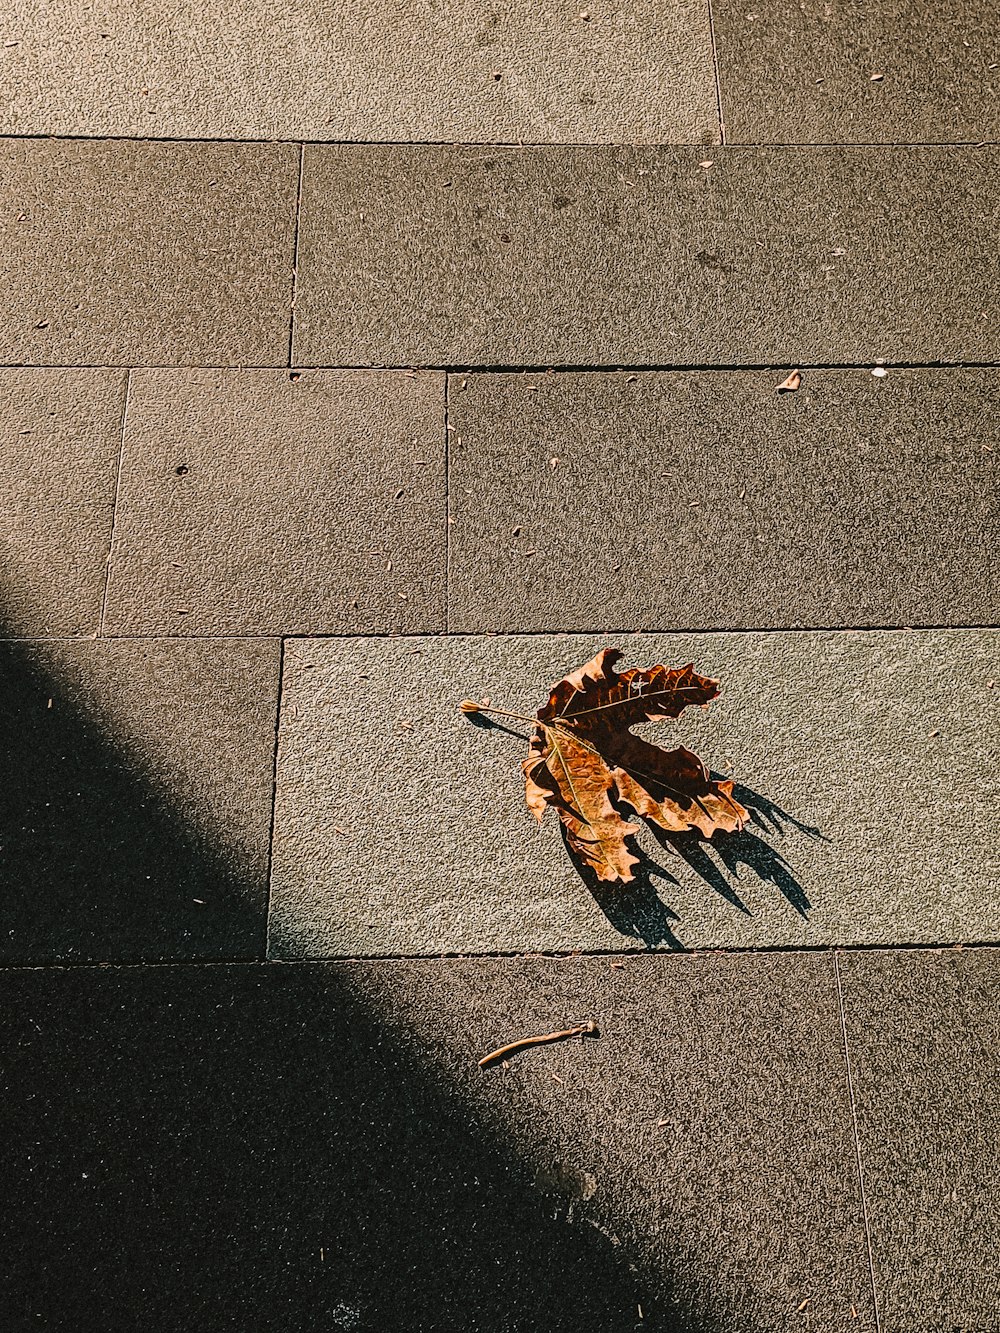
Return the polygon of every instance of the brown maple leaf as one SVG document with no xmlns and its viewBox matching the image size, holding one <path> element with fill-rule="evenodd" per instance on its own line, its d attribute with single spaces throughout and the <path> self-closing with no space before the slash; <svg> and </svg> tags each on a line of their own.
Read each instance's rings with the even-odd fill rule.
<svg viewBox="0 0 1000 1333">
<path fill-rule="evenodd" d="M 683 746 L 667 751 L 634 735 L 630 728 L 639 723 L 676 719 L 689 704 L 707 705 L 718 693 L 718 682 L 697 674 L 691 664 L 675 669 L 657 666 L 618 673 L 612 669 L 622 653 L 604 648 L 594 659 L 559 682 L 533 720 L 535 728 L 523 767 L 528 807 L 540 822 L 548 805 L 558 812 L 570 850 L 603 881 L 630 881 L 640 860 L 629 844 L 640 828 L 624 818 L 619 807 L 625 806 L 671 835 L 692 832 L 707 839 L 717 832 L 742 829 L 748 812 L 734 800 L 732 781 L 714 781 L 698 756 Z M 501 712 L 467 700 L 460 706 L 467 712 Z"/>
</svg>

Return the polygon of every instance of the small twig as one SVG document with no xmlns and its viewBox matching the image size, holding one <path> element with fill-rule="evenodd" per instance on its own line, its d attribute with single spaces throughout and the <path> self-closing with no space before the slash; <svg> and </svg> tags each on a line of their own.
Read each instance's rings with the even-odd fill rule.
<svg viewBox="0 0 1000 1333">
<path fill-rule="evenodd" d="M 530 1046 L 549 1043 L 568 1038 L 597 1032 L 597 1024 L 591 1020 L 585 1023 L 566 1029 L 545 1034 L 521 1039 L 503 1046 L 491 1052 L 478 1061 L 478 1066 L 482 1068 Z"/>
</svg>

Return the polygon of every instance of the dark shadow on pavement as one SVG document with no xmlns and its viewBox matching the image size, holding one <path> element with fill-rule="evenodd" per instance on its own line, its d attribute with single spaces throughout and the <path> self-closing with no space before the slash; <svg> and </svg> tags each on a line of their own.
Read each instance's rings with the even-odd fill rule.
<svg viewBox="0 0 1000 1333">
<path fill-rule="evenodd" d="M 145 959 L 250 958 L 263 955 L 266 884 L 264 863 L 255 865 L 184 819 L 126 749 L 82 709 L 75 681 L 55 677 L 52 666 L 33 645 L 0 640 L 0 772 L 0 880 L 0 961 L 10 963 L 68 962 Z M 81 653 L 106 651 L 102 644 L 82 641 L 72 648 Z"/>
<path fill-rule="evenodd" d="M 457 1098 L 341 982 L 341 968 L 322 964 L 45 970 L 3 974 L 3 1087 L 5 1131 L 4 1275 L 0 1297 L 0 1326 L 11 1333 L 37 1328 L 108 1333 L 237 1329 L 247 1333 L 509 1330 L 710 1330 L 701 1317 L 695 1326 L 632 1270 L 627 1251 L 590 1226 L 568 1225 L 566 1213 L 506 1146 L 477 1131 Z"/>
<path fill-rule="evenodd" d="M 677 1305 L 661 1273 L 650 1279 L 631 1249 L 590 1226 L 571 1225 L 515 1150 L 478 1127 L 458 1092 L 346 985 L 339 966 L 191 962 L 154 966 L 29 967 L 0 971 L 0 1095 L 4 1110 L 4 1203 L 0 1215 L 0 1329 L 115 1333 L 337 1333 L 453 1333 L 615 1333 L 638 1329 L 715 1333 L 714 1295 L 706 1290 L 696 1311 Z M 141 769 L 75 702 L 72 688 L 47 674 L 25 646 L 0 646 L 4 692 L 2 846 L 4 939 L 25 964 L 84 957 L 169 958 L 211 950 L 264 950 L 264 901 L 226 850 L 191 831 Z M 212 916 L 190 913 L 191 897 L 218 900 Z"/>
</svg>

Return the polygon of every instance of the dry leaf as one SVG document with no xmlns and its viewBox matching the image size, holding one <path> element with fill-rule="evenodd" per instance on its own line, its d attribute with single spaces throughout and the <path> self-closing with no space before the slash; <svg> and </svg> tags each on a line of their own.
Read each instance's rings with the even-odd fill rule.
<svg viewBox="0 0 1000 1333">
<path fill-rule="evenodd" d="M 639 826 L 625 821 L 618 807 L 623 804 L 670 835 L 693 832 L 709 839 L 715 832 L 741 830 L 748 812 L 732 798 L 733 782 L 713 780 L 699 757 L 683 746 L 667 751 L 631 733 L 635 724 L 675 719 L 691 704 L 705 705 L 718 694 L 718 682 L 698 675 L 691 665 L 672 670 L 661 665 L 618 673 L 612 668 L 621 655 L 616 649 L 604 649 L 589 663 L 559 681 L 539 713 L 524 768 L 527 806 L 539 821 L 549 805 L 557 811 L 570 849 L 603 881 L 630 881 L 639 860 L 629 845 Z"/>
<path fill-rule="evenodd" d="M 797 391 L 801 383 L 801 373 L 797 370 L 793 370 L 783 382 L 777 386 L 777 393 Z"/>
</svg>

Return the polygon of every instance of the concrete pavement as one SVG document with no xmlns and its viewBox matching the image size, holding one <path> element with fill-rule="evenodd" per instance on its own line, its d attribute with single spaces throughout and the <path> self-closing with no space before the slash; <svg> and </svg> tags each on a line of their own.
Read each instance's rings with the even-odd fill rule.
<svg viewBox="0 0 1000 1333">
<path fill-rule="evenodd" d="M 0 1328 L 505 1333 L 591 1329 L 710 1333 L 992 1333 L 996 1320 L 998 798 L 996 104 L 992 16 L 975 0 L 929 12 L 806 4 L 423 8 L 119 5 L 19 0 L 0 30 L 0 289 L 3 293 L 0 712 L 0 1057 L 6 1153 Z M 467 695 L 532 712 L 553 682 L 609 643 L 638 665 L 692 661 L 724 686 L 712 709 L 657 730 L 733 776 L 753 820 L 743 835 L 669 849 L 648 838 L 634 890 L 593 892 L 568 863 L 554 822 L 533 828 L 518 779 L 524 736 L 471 722 L 456 706 Z M 599 1035 L 530 1048 L 487 1071 L 476 1063 L 492 1047 L 591 1020 Z"/>
</svg>

